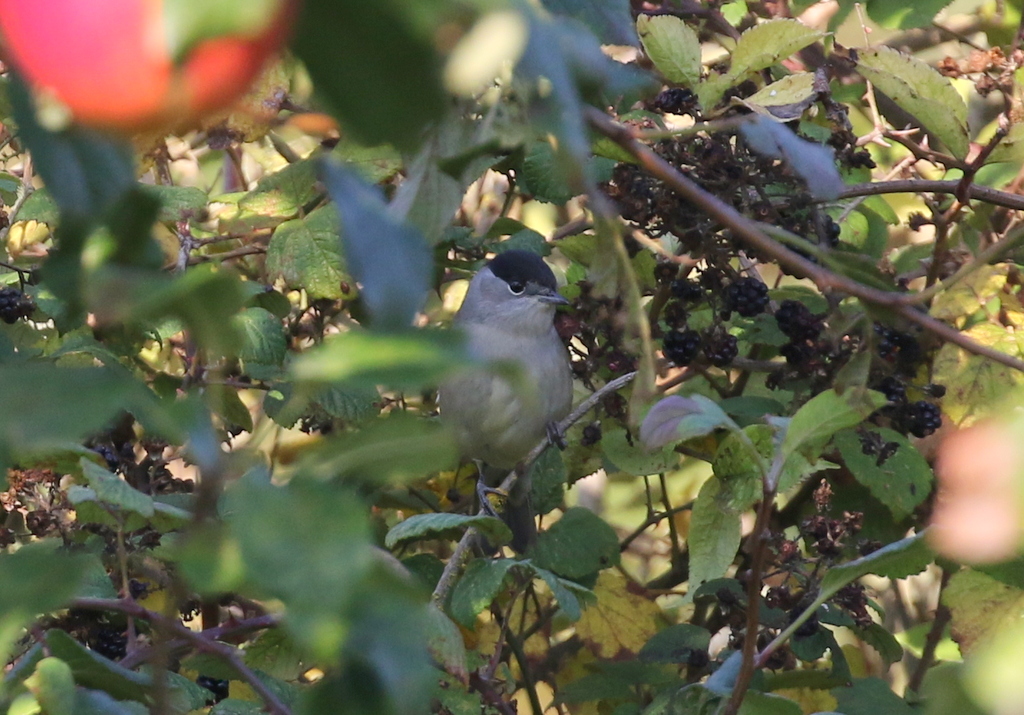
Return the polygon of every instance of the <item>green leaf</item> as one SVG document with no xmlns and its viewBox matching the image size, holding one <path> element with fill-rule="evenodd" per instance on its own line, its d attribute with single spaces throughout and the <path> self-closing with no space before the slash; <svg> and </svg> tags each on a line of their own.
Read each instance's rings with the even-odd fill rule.
<svg viewBox="0 0 1024 715">
<path fill-rule="evenodd" d="M 342 162 L 355 168 L 366 181 L 373 184 L 378 184 L 395 175 L 403 166 L 401 154 L 395 149 L 389 145 L 366 146 L 358 143 L 347 137 L 342 137 L 330 154 Z"/>
<path fill-rule="evenodd" d="M 695 394 L 686 397 L 677 395 L 666 397 L 655 404 L 645 417 L 640 429 L 640 439 L 648 449 L 656 449 L 672 444 L 707 435 L 720 428 L 740 429 L 726 414 L 718 404 L 706 397 Z"/>
<path fill-rule="evenodd" d="M 376 188 L 368 185 L 353 171 L 331 162 L 322 162 L 324 180 L 335 203 L 342 226 L 342 242 L 347 264 L 353 276 L 361 285 L 361 296 L 376 328 L 394 330 L 408 327 L 425 300 L 433 267 L 431 254 L 423 237 L 417 230 L 396 220 L 389 212 L 381 194 Z"/>
<path fill-rule="evenodd" d="M 952 631 L 962 654 L 967 658 L 982 651 L 1003 633 L 1013 631 L 1019 624 L 1024 613 L 1024 589 L 1004 583 L 978 570 L 966 568 L 953 575 L 942 595 L 942 604 L 950 608 Z"/>
<path fill-rule="evenodd" d="M 856 628 L 855 631 L 859 638 L 873 648 L 883 660 L 887 666 L 902 660 L 904 653 L 903 649 L 893 634 L 885 627 L 877 623 L 872 623 L 866 628 Z"/>
<path fill-rule="evenodd" d="M 740 514 L 721 507 L 717 500 L 721 487 L 720 481 L 715 477 L 707 480 L 701 488 L 692 510 L 689 541 L 690 565 L 689 573 L 690 593 L 694 593 L 702 583 L 722 577 L 734 560 L 740 544 Z"/>
<path fill-rule="evenodd" d="M 275 230 L 267 249 L 267 269 L 269 276 L 280 276 L 288 286 L 304 288 L 311 298 L 339 299 L 353 296 L 353 290 L 351 286 L 345 291 L 342 285 L 351 282 L 343 259 L 339 240 L 340 224 L 336 209 L 332 206 L 323 206 L 303 218 L 285 222 Z"/>
<path fill-rule="evenodd" d="M 837 431 L 857 425 L 873 412 L 887 403 L 885 396 L 878 392 L 849 390 L 841 396 L 832 390 L 826 390 L 805 403 L 794 415 L 789 425 L 782 447 L 783 452 L 787 454 L 798 451 L 809 459 L 815 459 Z"/>
<path fill-rule="evenodd" d="M 511 539 L 511 533 L 506 525 L 496 517 L 484 515 L 469 515 L 446 513 L 429 513 L 410 516 L 390 529 L 385 539 L 385 546 L 391 549 L 410 541 L 429 539 L 458 539 L 467 528 L 475 528 L 491 542 L 506 543 Z"/>
<path fill-rule="evenodd" d="M 234 317 L 235 324 L 242 337 L 242 343 L 236 355 L 248 373 L 252 366 L 278 366 L 282 364 L 288 351 L 288 340 L 282 321 L 264 308 L 247 308 Z"/>
<path fill-rule="evenodd" d="M 542 202 L 560 205 L 565 204 L 580 192 L 572 186 L 559 162 L 554 150 L 547 141 L 539 141 L 531 143 L 523 160 L 519 178 L 523 192 Z"/>
<path fill-rule="evenodd" d="M 322 195 L 317 188 L 317 159 L 306 159 L 288 165 L 278 171 L 265 175 L 252 190 L 245 194 L 238 202 L 240 212 L 284 219 L 296 216 L 309 204 Z"/>
<path fill-rule="evenodd" d="M 637 16 L 636 27 L 645 52 L 662 75 L 671 82 L 691 87 L 697 87 L 701 77 L 701 45 L 695 31 L 674 15 L 642 15 Z"/>
<path fill-rule="evenodd" d="M 711 634 L 704 628 L 694 625 L 684 623 L 670 626 L 654 635 L 643 647 L 637 655 L 642 660 L 673 663 L 687 663 L 692 652 L 697 651 L 706 653 L 709 647 Z"/>
<path fill-rule="evenodd" d="M 775 19 L 754 26 L 741 35 L 731 55 L 730 77 L 737 78 L 768 68 L 823 37 L 825 33 L 818 31 L 792 19 Z"/>
<path fill-rule="evenodd" d="M 322 346 L 306 352 L 293 363 L 293 372 L 297 380 L 316 383 L 352 381 L 356 384 L 383 384 L 398 389 L 418 389 L 439 383 L 442 377 L 467 363 L 464 348 L 464 337 L 455 331 L 418 330 L 384 335 L 353 329 L 346 333 L 334 336 L 325 341 Z"/>
<path fill-rule="evenodd" d="M 466 647 L 458 626 L 435 604 L 431 603 L 427 609 L 427 649 L 433 660 L 444 672 L 454 675 L 464 682 L 468 681 L 469 676 L 468 672 Z"/>
<path fill-rule="evenodd" d="M 601 441 L 601 449 L 608 463 L 609 471 L 621 471 L 633 476 L 643 476 L 661 473 L 676 468 L 681 457 L 670 447 L 662 447 L 656 451 L 647 450 L 634 436 L 631 441 L 630 436 L 624 428 L 615 428 L 603 433 Z"/>
<path fill-rule="evenodd" d="M 619 547 L 618 538 L 611 526 L 592 512 L 582 507 L 571 507 L 552 526 L 538 535 L 536 543 L 529 552 L 532 561 L 540 567 L 570 579 L 580 579 L 619 563 Z"/>
<path fill-rule="evenodd" d="M 851 685 L 835 688 L 830 691 L 837 701 L 837 710 L 845 715 L 913 715 L 918 712 L 892 691 L 886 682 L 876 677 L 855 679 Z"/>
<path fill-rule="evenodd" d="M 917 118 L 925 129 L 935 134 L 957 158 L 964 158 L 968 149 L 967 108 L 962 98 L 948 79 L 924 62 L 885 46 L 857 50 L 857 69 L 864 78 L 872 82 L 876 88 L 890 97 L 894 103 Z"/>
<path fill-rule="evenodd" d="M 866 10 L 869 18 L 884 28 L 904 30 L 928 26 L 942 9 L 950 5 L 952 0 L 919 0 L 913 3 L 906 3 L 895 0 L 868 0 L 866 4 Z"/>
<path fill-rule="evenodd" d="M 745 695 L 741 706 L 738 711 L 739 715 L 802 715 L 804 711 L 800 704 L 788 698 L 771 693 L 764 693 L 751 690 Z"/>
<path fill-rule="evenodd" d="M 75 715 L 149 715 L 150 711 L 149 707 L 141 702 L 128 700 L 124 701 L 117 700 L 103 691 L 83 688 L 77 688 L 75 693 L 74 710 Z"/>
<path fill-rule="evenodd" d="M 890 429 L 871 430 L 877 432 L 885 443 L 897 445 L 895 452 L 879 465 L 879 455 L 865 453 L 858 433 L 853 430 L 844 430 L 836 435 L 835 444 L 849 470 L 860 483 L 867 487 L 876 498 L 888 507 L 897 521 L 901 520 L 912 513 L 914 509 L 927 498 L 931 491 L 933 479 L 932 471 L 926 460 L 906 438 Z"/>
<path fill-rule="evenodd" d="M 435 48 L 435 33 L 442 20 L 443 5 L 425 5 L 408 0 L 385 0 L 374 4 L 338 2 L 304 4 L 292 47 L 307 69 L 321 99 L 357 139 L 367 144 L 389 143 L 401 149 L 414 147 L 424 128 L 441 117 L 447 106 L 441 78 L 441 63 Z"/>
<path fill-rule="evenodd" d="M 158 200 L 160 207 L 157 219 L 162 222 L 168 222 L 194 220 L 202 220 L 209 199 L 208 195 L 202 190 L 195 187 L 160 185 L 139 185 L 140 190 L 144 193 L 151 196 Z"/>
<path fill-rule="evenodd" d="M 34 673 L 25 681 L 25 685 L 33 694 L 47 715 L 74 715 L 75 685 L 71 668 L 60 659 L 53 657 L 42 658 L 36 666 Z"/>
<path fill-rule="evenodd" d="M 468 629 L 473 629 L 477 616 L 490 605 L 500 591 L 511 568 L 517 566 L 519 562 L 509 559 L 474 559 L 467 567 L 452 593 L 449 609 L 453 618 Z"/>
<path fill-rule="evenodd" d="M 567 480 L 567 473 L 561 450 L 548 448 L 542 452 L 539 458 L 532 464 L 527 478 L 530 486 L 530 505 L 534 514 L 543 515 L 548 513 L 562 504 Z"/>
<path fill-rule="evenodd" d="M 834 593 L 843 586 L 869 574 L 884 576 L 893 579 L 903 578 L 919 573 L 933 561 L 933 554 L 925 542 L 922 532 L 890 544 L 868 555 L 847 563 L 831 568 L 825 575 L 821 583 L 821 594 Z"/>
<path fill-rule="evenodd" d="M 369 540 L 370 532 L 364 505 L 346 489 L 312 480 L 294 479 L 282 487 L 274 486 L 255 473 L 232 485 L 226 496 L 225 510 L 230 530 L 240 546 L 247 577 L 265 593 L 282 601 L 287 609 L 286 627 L 296 639 L 318 657 L 336 657 L 350 629 L 349 613 L 357 599 L 361 583 L 375 563 Z"/>
<path fill-rule="evenodd" d="M 34 220 L 52 227 L 57 225 L 59 218 L 59 207 L 47 189 L 42 188 L 36 190 L 26 199 L 17 213 L 11 219 L 11 223 L 18 221 L 27 221 Z"/>
<path fill-rule="evenodd" d="M 45 633 L 44 641 L 52 656 L 59 658 L 70 666 L 76 683 L 85 687 L 103 691 L 119 700 L 146 700 L 152 685 L 152 680 L 149 676 L 126 669 L 86 648 L 75 640 L 66 632 L 59 630 L 50 630 Z"/>
<path fill-rule="evenodd" d="M 541 568 L 531 563 L 530 567 L 536 575 L 546 583 L 559 605 L 562 613 L 571 623 L 580 619 L 582 615 L 580 604 L 580 599 L 576 594 L 593 596 L 593 592 L 572 581 L 561 578 L 546 569 Z"/>
</svg>

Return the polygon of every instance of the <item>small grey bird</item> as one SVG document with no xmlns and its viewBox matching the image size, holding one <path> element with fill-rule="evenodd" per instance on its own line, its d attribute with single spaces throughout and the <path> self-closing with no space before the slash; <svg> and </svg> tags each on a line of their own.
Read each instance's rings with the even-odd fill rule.
<svg viewBox="0 0 1024 715">
<path fill-rule="evenodd" d="M 462 457 L 485 462 L 485 479 L 493 487 L 548 433 L 549 426 L 565 417 L 571 408 L 573 388 L 569 357 L 553 325 L 556 306 L 568 302 L 558 294 L 554 273 L 538 255 L 527 251 L 510 250 L 498 255 L 473 278 L 454 323 L 467 334 L 470 353 L 481 361 L 514 363 L 520 367 L 522 380 L 510 381 L 484 369 L 461 373 L 441 384 L 439 397 L 442 419 L 454 426 Z M 522 478 L 510 496 L 503 516 L 513 532 L 512 548 L 522 553 L 535 536 L 535 525 L 528 501 L 529 486 Z"/>
</svg>

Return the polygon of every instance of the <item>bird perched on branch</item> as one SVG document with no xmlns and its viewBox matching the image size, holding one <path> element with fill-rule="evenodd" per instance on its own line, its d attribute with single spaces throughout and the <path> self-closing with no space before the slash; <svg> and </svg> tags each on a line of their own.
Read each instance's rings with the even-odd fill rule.
<svg viewBox="0 0 1024 715">
<path fill-rule="evenodd" d="M 441 385 L 439 397 L 442 419 L 454 427 L 462 457 L 485 463 L 483 481 L 495 487 L 571 409 L 573 386 L 568 354 L 555 329 L 553 322 L 557 306 L 568 303 L 558 292 L 554 273 L 538 255 L 527 251 L 510 250 L 498 255 L 473 278 L 454 323 L 467 334 L 470 355 L 494 365 L 458 374 Z M 521 478 L 509 496 L 503 517 L 513 532 L 512 548 L 522 553 L 534 538 L 536 529 L 529 503 L 529 484 Z M 498 374 L 502 364 L 508 369 Z"/>
</svg>

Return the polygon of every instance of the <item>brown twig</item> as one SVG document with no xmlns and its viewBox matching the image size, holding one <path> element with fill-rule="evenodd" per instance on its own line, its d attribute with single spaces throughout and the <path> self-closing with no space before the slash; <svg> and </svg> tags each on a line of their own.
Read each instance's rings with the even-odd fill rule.
<svg viewBox="0 0 1024 715">
<path fill-rule="evenodd" d="M 902 193 L 925 193 L 956 194 L 960 184 L 959 180 L 937 180 L 905 179 L 903 180 L 883 181 L 850 185 L 841 191 L 839 198 Z M 1024 210 L 1024 196 L 973 184 L 968 187 L 967 195 L 972 199 L 995 205 L 1017 210 Z"/>
<path fill-rule="evenodd" d="M 907 689 L 919 693 L 924 677 L 934 662 L 936 649 L 941 641 L 946 627 L 951 619 L 951 610 L 941 603 L 943 593 L 951 577 L 951 572 L 943 570 L 939 591 L 939 600 L 931 627 L 926 637 L 921 658 L 910 677 L 907 684 Z"/>
</svg>

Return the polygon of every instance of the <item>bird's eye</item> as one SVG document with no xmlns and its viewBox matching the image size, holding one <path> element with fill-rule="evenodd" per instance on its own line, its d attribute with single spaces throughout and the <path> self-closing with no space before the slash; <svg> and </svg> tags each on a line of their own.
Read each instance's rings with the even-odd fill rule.
<svg viewBox="0 0 1024 715">
<path fill-rule="evenodd" d="M 525 284 L 520 281 L 511 281 L 508 285 L 511 292 L 516 295 L 520 295 L 524 292 L 525 288 Z"/>
</svg>

